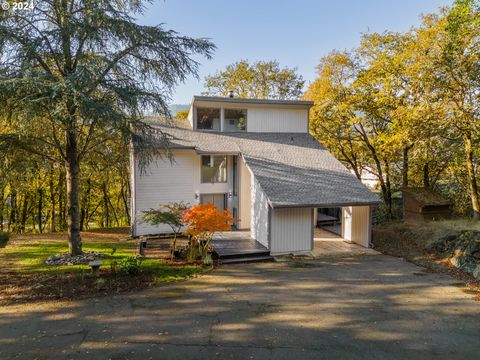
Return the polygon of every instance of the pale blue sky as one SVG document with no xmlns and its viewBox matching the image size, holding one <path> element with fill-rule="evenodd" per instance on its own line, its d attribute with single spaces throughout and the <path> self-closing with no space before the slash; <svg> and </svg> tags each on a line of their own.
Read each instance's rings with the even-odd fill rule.
<svg viewBox="0 0 480 360">
<path fill-rule="evenodd" d="M 198 59 L 202 63 L 199 74 L 200 80 L 190 77 L 184 84 L 180 84 L 172 96 L 172 103 L 189 103 L 193 95 L 200 94 L 203 88 L 204 77 L 224 68 L 229 64 L 242 59 L 247 59 L 251 61 L 277 59 L 282 66 L 297 67 L 299 72 L 308 83 L 314 80 L 316 72 L 315 68 L 321 57 L 334 49 L 349 49 L 358 45 L 362 32 L 405 31 L 411 27 L 419 24 L 421 14 L 436 12 L 439 7 L 452 4 L 452 0 L 260 0 L 156 0 L 148 9 L 141 22 L 149 25 L 164 23 L 166 28 L 175 30 L 184 35 L 209 38 L 216 44 L 217 49 L 212 60 Z"/>
</svg>

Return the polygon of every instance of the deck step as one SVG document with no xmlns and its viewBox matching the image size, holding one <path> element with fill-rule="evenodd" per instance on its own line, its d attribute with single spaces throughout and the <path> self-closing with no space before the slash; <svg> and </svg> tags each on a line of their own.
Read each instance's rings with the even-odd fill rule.
<svg viewBox="0 0 480 360">
<path fill-rule="evenodd" d="M 262 262 L 271 261 L 275 260 L 269 255 L 263 256 L 254 256 L 240 257 L 224 258 L 220 260 L 222 264 L 235 264 L 239 263 L 258 262 Z"/>
<path fill-rule="evenodd" d="M 255 257 L 270 256 L 270 255 L 269 251 L 255 250 L 241 250 L 237 251 L 233 250 L 235 251 L 225 251 L 218 253 L 216 250 L 215 252 L 221 260 L 231 259 L 238 258 L 244 258 Z"/>
</svg>

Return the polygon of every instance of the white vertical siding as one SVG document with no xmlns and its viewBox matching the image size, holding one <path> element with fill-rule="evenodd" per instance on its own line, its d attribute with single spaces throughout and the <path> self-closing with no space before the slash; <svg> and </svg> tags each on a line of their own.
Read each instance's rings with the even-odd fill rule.
<svg viewBox="0 0 480 360">
<path fill-rule="evenodd" d="M 369 247 L 371 240 L 371 212 L 369 206 L 354 206 L 350 207 L 346 207 L 342 208 L 342 215 L 343 219 L 342 224 L 342 236 L 345 240 L 353 242 L 365 247 Z"/>
<path fill-rule="evenodd" d="M 240 155 L 238 158 L 239 184 L 239 220 L 237 225 L 238 229 L 250 229 L 251 223 L 252 190 L 251 189 L 252 180 L 252 175 L 250 171 L 246 166 L 243 159 Z"/>
<path fill-rule="evenodd" d="M 303 133 L 308 132 L 308 110 L 304 109 L 286 109 L 282 108 L 278 109 L 264 108 L 249 108 L 247 115 L 247 132 L 284 132 Z"/>
<path fill-rule="evenodd" d="M 136 174 L 136 170 L 134 152 L 134 148 L 132 143 L 130 143 L 129 150 L 130 177 L 130 219 L 131 235 L 135 237 L 135 230 L 136 224 L 135 225 L 136 202 L 135 198 L 136 190 L 136 184 L 135 180 Z"/>
<path fill-rule="evenodd" d="M 193 121 L 194 117 L 194 109 L 193 105 L 191 105 L 189 111 L 188 115 L 187 116 L 187 120 L 188 120 L 190 124 L 192 129 L 195 127 L 193 127 L 194 125 Z"/>
<path fill-rule="evenodd" d="M 268 248 L 269 216 L 269 206 L 267 201 L 267 197 L 261 188 L 257 180 L 254 177 L 253 181 L 251 195 L 251 201 L 253 202 L 253 206 L 251 208 L 251 236 L 264 246 Z"/>
<path fill-rule="evenodd" d="M 269 105 L 247 104 L 228 104 L 221 102 L 208 101 L 194 106 L 189 115 L 189 121 L 191 121 L 193 129 L 196 129 L 196 120 L 197 106 L 202 107 L 211 107 L 221 109 L 221 129 L 223 129 L 224 109 L 228 108 L 235 109 L 247 109 L 247 127 L 246 131 L 251 132 L 283 132 L 304 133 L 308 132 L 309 109 L 305 108 L 294 107 L 277 105 L 273 106 Z"/>
<path fill-rule="evenodd" d="M 167 225 L 153 226 L 142 222 L 143 211 L 158 207 L 158 205 L 173 202 L 184 201 L 191 204 L 195 204 L 194 181 L 194 161 L 197 156 L 193 150 L 175 150 L 173 154 L 175 162 L 171 163 L 168 159 L 158 159 L 150 164 L 144 173 L 140 173 L 137 162 L 135 162 L 134 181 L 134 199 L 133 203 L 134 215 L 134 235 L 137 236 L 160 233 L 167 233 L 172 231 Z"/>
<path fill-rule="evenodd" d="M 271 223 L 271 236 L 270 243 L 271 247 L 270 252 L 273 254 L 298 253 L 306 253 L 312 250 L 313 239 L 312 208 L 275 208 L 272 210 Z"/>
</svg>

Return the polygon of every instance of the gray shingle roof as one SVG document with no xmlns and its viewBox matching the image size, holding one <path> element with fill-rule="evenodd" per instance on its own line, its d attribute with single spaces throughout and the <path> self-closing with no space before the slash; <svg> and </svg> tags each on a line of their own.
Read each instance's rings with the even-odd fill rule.
<svg viewBox="0 0 480 360">
<path fill-rule="evenodd" d="M 191 148 L 200 153 L 216 153 L 241 154 L 265 193 L 272 207 L 298 207 L 302 206 L 323 207 L 334 206 L 375 204 L 379 202 L 379 197 L 367 188 L 313 137 L 307 133 L 262 133 L 234 132 L 230 133 L 202 132 L 178 128 L 161 126 L 162 130 L 170 135 L 172 148 Z"/>
</svg>

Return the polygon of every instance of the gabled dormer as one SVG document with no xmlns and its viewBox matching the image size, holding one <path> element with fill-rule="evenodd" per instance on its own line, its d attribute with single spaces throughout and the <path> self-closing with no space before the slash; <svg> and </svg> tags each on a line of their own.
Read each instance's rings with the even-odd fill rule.
<svg viewBox="0 0 480 360">
<path fill-rule="evenodd" d="M 308 133 L 309 114 L 309 110 L 313 103 L 309 101 L 291 100 L 274 100 L 221 97 L 199 96 L 194 96 L 188 117 L 192 129 L 198 131 L 223 132 L 243 132 Z"/>
</svg>

